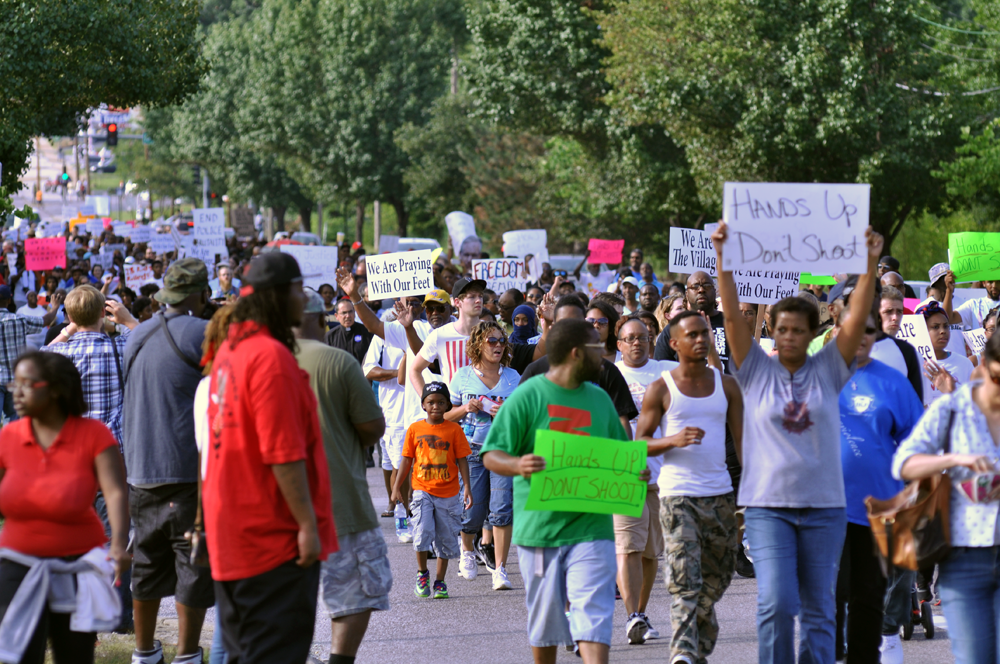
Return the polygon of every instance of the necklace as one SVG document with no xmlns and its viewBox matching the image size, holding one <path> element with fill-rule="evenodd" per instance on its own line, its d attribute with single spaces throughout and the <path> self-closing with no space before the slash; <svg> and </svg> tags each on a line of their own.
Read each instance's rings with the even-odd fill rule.
<svg viewBox="0 0 1000 664">
<path fill-rule="evenodd" d="M 858 368 L 855 373 L 851 380 L 851 388 L 853 392 L 858 390 L 856 379 L 860 374 L 866 370 L 870 363 L 870 362 L 863 366 Z"/>
</svg>

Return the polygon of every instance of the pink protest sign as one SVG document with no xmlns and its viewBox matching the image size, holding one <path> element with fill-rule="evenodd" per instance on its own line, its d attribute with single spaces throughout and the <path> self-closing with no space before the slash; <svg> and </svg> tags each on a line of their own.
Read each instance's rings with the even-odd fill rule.
<svg viewBox="0 0 1000 664">
<path fill-rule="evenodd" d="M 622 256 L 625 240 L 612 240 L 590 239 L 588 245 L 589 252 L 588 263 L 593 264 L 598 264 L 602 263 L 611 264 L 617 264 L 622 262 Z"/>
<path fill-rule="evenodd" d="M 62 237 L 53 237 L 51 238 L 30 238 L 25 240 L 25 269 L 29 271 L 42 270 L 47 270 L 57 267 L 66 268 L 66 239 Z"/>
</svg>

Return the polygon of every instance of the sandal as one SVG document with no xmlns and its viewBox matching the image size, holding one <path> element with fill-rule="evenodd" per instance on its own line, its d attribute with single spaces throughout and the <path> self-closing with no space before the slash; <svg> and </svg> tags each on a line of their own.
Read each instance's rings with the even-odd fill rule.
<svg viewBox="0 0 1000 664">
<path fill-rule="evenodd" d="M 383 512 L 382 511 L 381 517 L 386 518 L 390 518 L 394 517 L 394 511 L 392 510 L 387 510 Z"/>
</svg>

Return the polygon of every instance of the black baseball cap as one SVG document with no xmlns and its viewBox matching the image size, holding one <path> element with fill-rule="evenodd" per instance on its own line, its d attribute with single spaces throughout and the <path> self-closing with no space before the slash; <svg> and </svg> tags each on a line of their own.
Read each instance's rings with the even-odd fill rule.
<svg viewBox="0 0 1000 664">
<path fill-rule="evenodd" d="M 301 282 L 303 278 L 299 265 L 295 258 L 288 254 L 279 252 L 272 252 L 258 256 L 252 261 L 249 269 L 243 279 L 244 285 L 241 289 L 241 296 L 248 295 L 259 289 L 264 289 L 287 285 L 296 282 Z"/>
<path fill-rule="evenodd" d="M 482 291 L 486 291 L 487 283 L 483 280 L 463 278 L 463 277 L 454 284 L 453 290 L 451 296 L 453 300 L 457 298 L 465 291 L 474 287 Z"/>
<path fill-rule="evenodd" d="M 449 405 L 449 411 L 451 406 L 451 398 L 448 386 L 442 382 L 438 381 L 434 381 L 425 384 L 421 398 L 421 405 L 427 397 L 433 394 L 440 394 L 444 396 Z"/>
</svg>

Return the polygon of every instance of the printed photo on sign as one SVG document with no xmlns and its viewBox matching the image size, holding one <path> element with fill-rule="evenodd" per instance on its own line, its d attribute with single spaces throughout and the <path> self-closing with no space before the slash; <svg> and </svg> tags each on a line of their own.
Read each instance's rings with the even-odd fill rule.
<svg viewBox="0 0 1000 664">
<path fill-rule="evenodd" d="M 870 186 L 865 184 L 740 183 L 726 182 L 724 186 L 723 220 L 729 225 L 729 234 L 723 250 L 723 270 L 761 269 L 829 274 L 861 274 L 867 270 L 867 253 L 865 231 L 869 224 L 869 208 Z"/>
<path fill-rule="evenodd" d="M 379 255 L 366 256 L 366 265 L 369 295 L 373 299 L 382 299 L 412 296 L 423 296 L 433 288 L 432 250 L 422 250 Z"/>
</svg>

